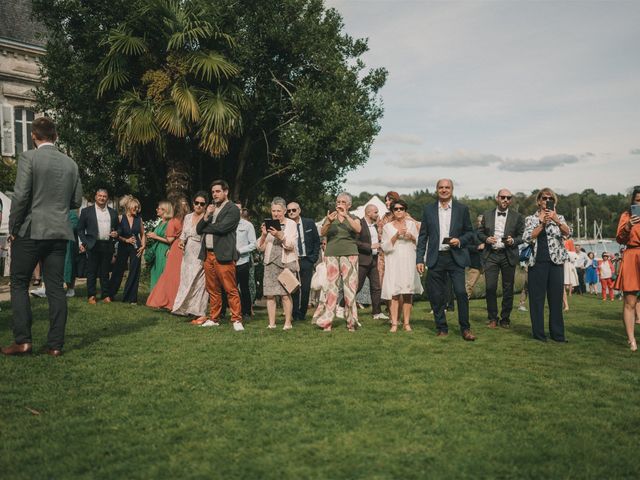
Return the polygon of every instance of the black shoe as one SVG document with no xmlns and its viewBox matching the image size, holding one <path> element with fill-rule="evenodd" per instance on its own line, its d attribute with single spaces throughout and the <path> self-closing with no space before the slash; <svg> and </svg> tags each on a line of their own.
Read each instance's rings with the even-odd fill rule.
<svg viewBox="0 0 640 480">
<path fill-rule="evenodd" d="M 511 326 L 509 321 L 500 321 L 499 325 L 500 325 L 501 328 L 509 329 L 510 327 Z"/>
</svg>

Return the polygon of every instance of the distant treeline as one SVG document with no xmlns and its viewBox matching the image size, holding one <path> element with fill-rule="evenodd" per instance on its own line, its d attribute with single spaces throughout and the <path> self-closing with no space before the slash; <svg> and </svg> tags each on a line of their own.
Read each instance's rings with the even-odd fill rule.
<svg viewBox="0 0 640 480">
<path fill-rule="evenodd" d="M 602 222 L 602 236 L 610 238 L 615 237 L 618 221 L 621 213 L 630 206 L 630 194 L 620 194 L 610 195 L 597 193 L 592 189 L 587 189 L 580 193 L 574 193 L 567 195 L 558 195 L 558 212 L 564 216 L 570 224 L 575 234 L 577 234 L 577 209 L 580 208 L 581 232 L 584 236 L 584 207 L 587 207 L 587 219 L 588 237 L 593 236 L 593 221 Z M 414 218 L 419 219 L 425 204 L 435 201 L 436 194 L 427 190 L 421 190 L 401 197 L 409 204 L 409 211 Z M 530 195 L 520 192 L 516 193 L 511 207 L 524 215 L 529 215 L 536 210 L 536 196 L 539 190 L 534 190 Z M 495 200 L 492 196 L 479 199 L 472 199 L 463 197 L 458 199 L 469 207 L 473 222 L 477 215 L 495 207 Z M 362 192 L 353 199 L 354 208 L 368 201 L 374 193 Z M 384 194 L 377 193 L 378 197 L 383 200 Z"/>
</svg>

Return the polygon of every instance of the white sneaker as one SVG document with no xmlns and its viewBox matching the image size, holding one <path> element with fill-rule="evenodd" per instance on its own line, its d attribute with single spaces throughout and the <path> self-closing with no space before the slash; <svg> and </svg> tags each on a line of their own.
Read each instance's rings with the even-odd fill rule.
<svg viewBox="0 0 640 480">
<path fill-rule="evenodd" d="M 388 316 L 383 313 L 380 313 L 373 315 L 373 319 L 378 320 L 388 320 L 389 318 Z"/>
<path fill-rule="evenodd" d="M 244 327 L 242 323 L 239 321 L 235 321 L 237 322 L 233 322 L 233 325 L 234 331 L 244 331 Z"/>
<path fill-rule="evenodd" d="M 528 311 L 526 307 L 523 305 L 521 305 L 518 307 L 518 311 L 525 312 L 527 312 Z"/>
<path fill-rule="evenodd" d="M 42 286 L 38 288 L 30 291 L 30 293 L 31 295 L 43 298 L 46 297 L 46 290 L 45 286 Z"/>
<path fill-rule="evenodd" d="M 339 306 L 337 306 L 336 309 L 336 317 L 340 319 L 344 319 L 344 308 Z"/>
<path fill-rule="evenodd" d="M 73 289 L 67 289 L 66 293 L 66 297 L 70 298 L 75 296 L 75 290 Z"/>
<path fill-rule="evenodd" d="M 216 327 L 220 325 L 219 323 L 214 321 L 210 319 L 208 319 L 200 326 L 203 327 L 212 327 L 216 326 Z"/>
</svg>

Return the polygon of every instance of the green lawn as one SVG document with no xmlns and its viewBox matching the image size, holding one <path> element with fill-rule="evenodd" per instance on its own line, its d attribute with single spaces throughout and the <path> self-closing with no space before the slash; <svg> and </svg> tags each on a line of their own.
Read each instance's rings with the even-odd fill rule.
<svg viewBox="0 0 640 480">
<path fill-rule="evenodd" d="M 196 328 L 173 316 L 142 307 L 119 304 L 90 306 L 78 298 L 71 300 L 65 356 L 57 359 L 40 354 L 25 358 L 0 358 L 0 478 L 241 478 L 252 479 L 277 478 L 638 478 L 640 474 L 640 355 L 629 352 L 621 320 L 621 302 L 602 304 L 598 299 L 573 297 L 566 320 L 568 344 L 541 343 L 531 340 L 528 313 L 514 312 L 512 330 L 487 330 L 483 300 L 472 301 L 472 323 L 478 339 L 474 344 L 462 341 L 454 318 L 449 338 L 436 338 L 426 303 L 417 304 L 413 333 L 387 334 L 387 326 L 362 312 L 363 329 L 350 334 L 343 327 L 326 334 L 305 323 L 288 332 L 267 330 L 264 311 L 239 334 L 227 324 L 215 329 Z M 35 300 L 34 348 L 42 347 L 46 330 L 46 300 Z M 3 303 L 0 315 L 0 344 L 11 342 L 9 304 Z"/>
</svg>

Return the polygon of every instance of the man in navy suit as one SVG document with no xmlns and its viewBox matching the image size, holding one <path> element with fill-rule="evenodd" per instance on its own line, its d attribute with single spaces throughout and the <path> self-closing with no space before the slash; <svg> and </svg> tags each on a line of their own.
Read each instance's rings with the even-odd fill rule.
<svg viewBox="0 0 640 480">
<path fill-rule="evenodd" d="M 301 208 L 299 204 L 295 202 L 290 202 L 287 207 L 287 216 L 296 223 L 298 234 L 297 246 L 299 265 L 299 272 L 301 285 L 299 290 L 292 295 L 293 305 L 293 321 L 301 321 L 305 319 L 309 301 L 311 281 L 314 271 L 314 266 L 318 259 L 320 247 L 320 239 L 318 230 L 313 219 L 301 217 Z"/>
<path fill-rule="evenodd" d="M 475 239 L 468 208 L 453 199 L 453 182 L 449 179 L 440 179 L 436 186 L 438 202 L 425 206 L 417 244 L 416 260 L 418 272 L 422 274 L 425 269 L 425 251 L 428 270 L 427 279 L 427 288 L 436 323 L 437 335 L 443 337 L 448 335 L 448 328 L 445 313 L 447 298 L 447 275 L 450 277 L 458 305 L 458 319 L 463 339 L 467 341 L 473 341 L 477 338 L 471 332 L 469 320 L 469 302 L 465 288 L 465 269 L 470 263 L 469 253 L 466 247 Z"/>
<path fill-rule="evenodd" d="M 117 230 L 118 221 L 116 211 L 107 206 L 109 197 L 107 189 L 99 189 L 95 196 L 95 205 L 86 207 L 81 211 L 78 224 L 78 234 L 80 242 L 80 253 L 87 252 L 87 292 L 89 304 L 96 304 L 96 281 L 99 277 L 103 301 L 109 302 L 109 272 L 114 249 L 114 239 L 118 237 Z"/>
</svg>

